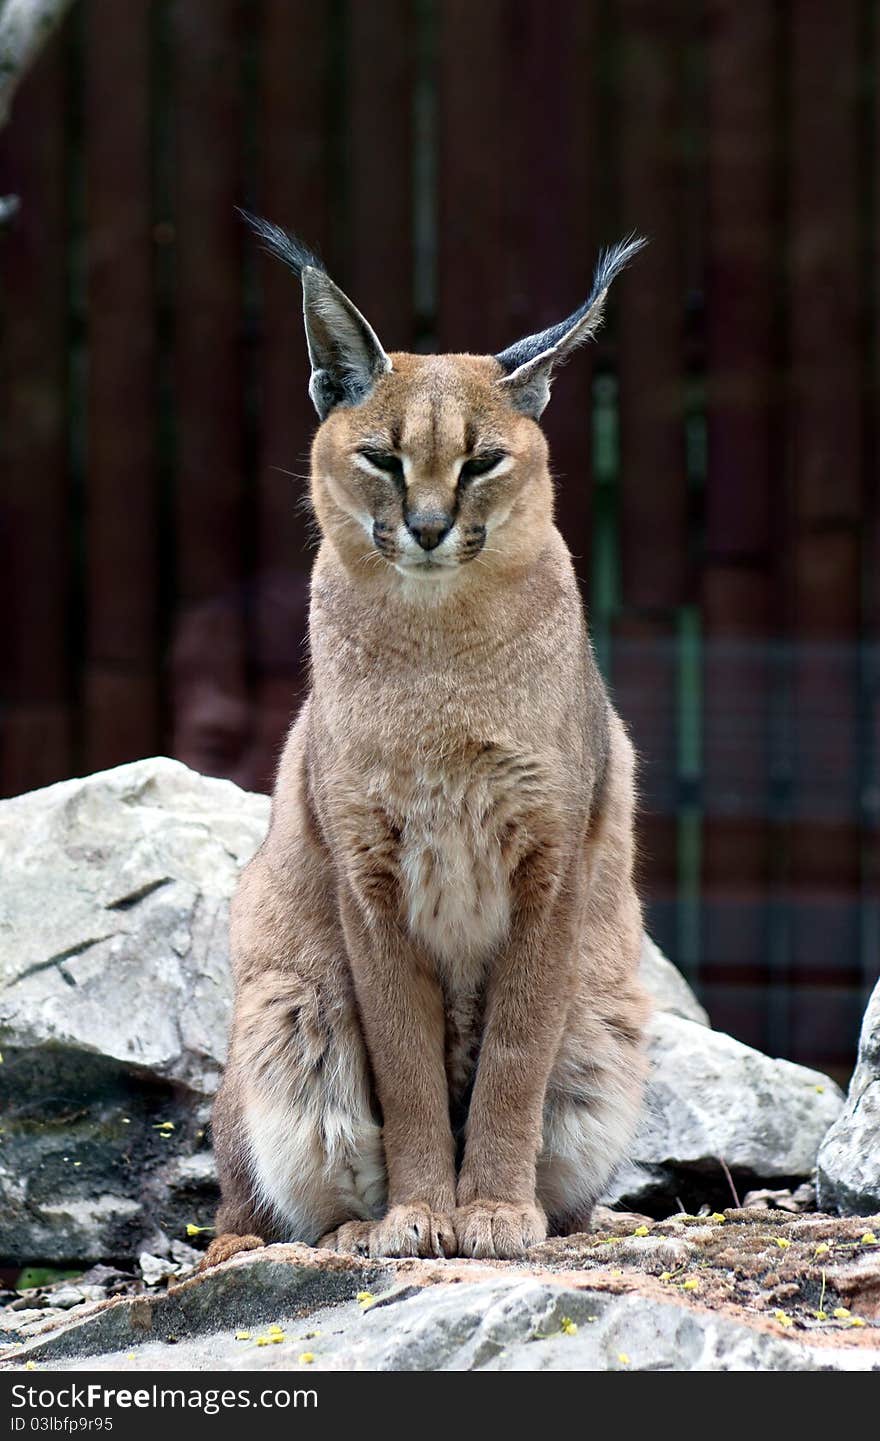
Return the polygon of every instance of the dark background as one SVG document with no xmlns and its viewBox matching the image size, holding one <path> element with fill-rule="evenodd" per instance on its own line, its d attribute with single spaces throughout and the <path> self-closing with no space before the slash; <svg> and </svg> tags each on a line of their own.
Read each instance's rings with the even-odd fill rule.
<svg viewBox="0 0 880 1441">
<path fill-rule="evenodd" d="M 9 794 L 160 751 L 263 789 L 302 684 L 302 636 L 313 541 L 301 502 L 313 421 L 296 281 L 258 253 L 233 212 L 242 203 L 301 233 L 367 314 L 387 348 L 496 349 L 565 315 L 586 296 L 596 248 L 637 228 L 652 244 L 613 289 L 606 332 L 559 377 L 547 416 L 563 527 L 580 571 L 599 657 L 642 755 L 641 872 L 652 932 L 698 987 L 716 1024 L 765 1049 L 846 1073 L 865 996 L 880 964 L 880 666 L 878 660 L 877 294 L 880 16 L 873 0 L 86 0 L 81 0 L 22 87 L 0 144 L 0 190 L 20 193 L 22 211 L 0 236 L 3 294 L 0 490 L 0 793 Z"/>
</svg>

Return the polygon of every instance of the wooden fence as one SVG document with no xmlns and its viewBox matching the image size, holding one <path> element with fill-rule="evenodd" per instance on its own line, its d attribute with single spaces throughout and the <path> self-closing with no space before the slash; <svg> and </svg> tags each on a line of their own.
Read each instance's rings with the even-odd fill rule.
<svg viewBox="0 0 880 1441">
<path fill-rule="evenodd" d="M 642 879 L 654 933 L 700 987 L 717 1023 L 774 1052 L 845 1069 L 880 954 L 880 663 L 880 509 L 877 468 L 878 6 L 870 0 L 177 0 L 82 0 L 23 87 L 0 143 L 0 190 L 21 194 L 21 215 L 0 239 L 3 295 L 0 570 L 3 694 L 0 787 L 5 795 L 165 749 L 260 785 L 297 690 L 310 536 L 299 499 L 312 418 L 296 284 L 249 245 L 233 208 L 243 203 L 302 233 L 368 314 L 389 348 L 495 349 L 566 314 L 584 296 L 596 247 L 637 228 L 652 245 L 614 291 L 607 333 L 560 376 L 547 416 L 563 527 L 582 577 L 598 651 L 642 755 Z"/>
</svg>

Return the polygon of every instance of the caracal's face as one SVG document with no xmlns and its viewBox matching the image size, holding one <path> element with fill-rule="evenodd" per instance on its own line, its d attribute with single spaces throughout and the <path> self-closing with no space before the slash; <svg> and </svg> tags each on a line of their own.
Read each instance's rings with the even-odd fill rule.
<svg viewBox="0 0 880 1441">
<path fill-rule="evenodd" d="M 407 590 L 443 589 L 443 582 L 485 571 L 514 570 L 531 561 L 545 543 L 553 506 L 546 443 L 537 423 L 548 400 L 553 369 L 598 329 L 610 281 L 645 244 L 635 236 L 600 254 L 588 299 L 563 321 L 519 340 L 493 356 L 388 354 L 367 320 L 304 246 L 269 221 L 247 217 L 268 250 L 283 260 L 302 280 L 305 331 L 311 365 L 309 392 L 321 422 L 312 449 L 312 500 L 323 533 L 347 566 L 365 572 L 370 561 L 388 578 L 401 578 Z"/>
<path fill-rule="evenodd" d="M 545 442 L 537 423 L 511 408 L 497 384 L 502 369 L 495 358 L 466 355 L 427 356 L 393 353 L 390 367 L 361 404 L 336 408 L 318 430 L 312 453 L 313 497 L 322 529 L 345 557 L 389 567 L 408 579 L 440 584 L 474 562 L 495 569 L 499 555 L 511 558 L 522 549 L 529 528 L 550 505 Z"/>
</svg>

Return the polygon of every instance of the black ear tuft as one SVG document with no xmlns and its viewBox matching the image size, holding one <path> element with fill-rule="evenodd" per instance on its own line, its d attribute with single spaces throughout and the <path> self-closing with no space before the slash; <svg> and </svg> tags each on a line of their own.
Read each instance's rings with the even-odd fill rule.
<svg viewBox="0 0 880 1441">
<path fill-rule="evenodd" d="M 285 263 L 299 279 L 304 268 L 311 268 L 326 273 L 325 267 L 319 258 L 297 239 L 289 235 L 281 228 L 238 207 L 238 212 L 247 224 L 262 242 L 265 250 Z"/>
<path fill-rule="evenodd" d="M 303 292 L 303 312 L 307 344 L 312 370 L 308 391 L 322 422 L 338 405 L 357 406 L 369 395 L 380 377 L 391 369 L 391 363 L 372 328 L 357 308 L 330 278 L 320 260 L 296 239 L 274 224 L 241 210 L 240 214 L 263 243 L 264 248 L 290 268 L 301 281 Z"/>
<path fill-rule="evenodd" d="M 601 300 L 615 277 L 648 243 L 644 237 L 633 236 L 601 252 L 595 268 L 592 288 L 589 298 L 574 312 L 564 320 L 545 330 L 520 340 L 496 355 L 506 374 L 510 375 L 525 365 L 555 353 L 557 360 L 564 359 L 566 351 L 590 338 L 594 329 L 601 319 Z M 593 326 L 589 322 L 592 312 L 594 317 Z"/>
</svg>

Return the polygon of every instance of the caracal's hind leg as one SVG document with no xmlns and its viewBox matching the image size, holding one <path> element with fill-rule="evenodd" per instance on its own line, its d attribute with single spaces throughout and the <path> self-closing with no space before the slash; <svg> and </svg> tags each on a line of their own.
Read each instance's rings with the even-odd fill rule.
<svg viewBox="0 0 880 1441">
<path fill-rule="evenodd" d="M 547 1216 L 549 1234 L 562 1235 L 588 1229 L 593 1208 L 603 1194 L 616 1169 L 625 1158 L 637 1126 L 642 1106 L 643 1059 L 640 1047 L 611 1034 L 596 1040 L 589 1057 L 558 1064 L 545 1099 L 543 1141 L 537 1167 L 537 1197 Z"/>
<path fill-rule="evenodd" d="M 231 929 L 236 995 L 229 1060 L 215 1109 L 214 1138 L 222 1195 L 216 1234 L 256 1235 L 264 1240 L 300 1241 L 311 1245 L 346 1223 L 374 1221 L 384 1214 L 386 1191 L 384 1151 L 333 887 L 333 869 L 310 817 L 297 756 L 289 751 L 285 759 L 286 814 L 275 817 L 268 841 L 243 873 L 233 904 Z M 299 779 L 295 806 L 291 794 Z"/>
<path fill-rule="evenodd" d="M 596 819 L 587 852 L 588 889 L 578 967 L 565 1030 L 546 1092 L 542 1144 L 537 1170 L 537 1194 L 548 1218 L 550 1234 L 566 1234 L 588 1228 L 593 1207 L 603 1194 L 615 1171 L 627 1157 L 641 1115 L 646 1067 L 642 1034 L 650 1006 L 638 977 L 642 935 L 641 911 L 632 884 L 632 749 L 619 721 L 612 726 L 612 756 L 600 814 Z"/>
</svg>

